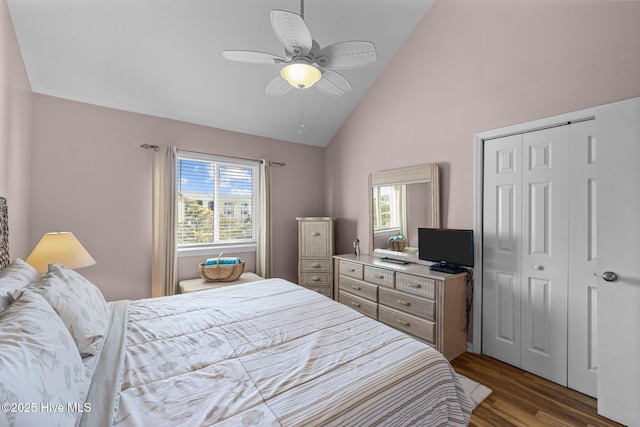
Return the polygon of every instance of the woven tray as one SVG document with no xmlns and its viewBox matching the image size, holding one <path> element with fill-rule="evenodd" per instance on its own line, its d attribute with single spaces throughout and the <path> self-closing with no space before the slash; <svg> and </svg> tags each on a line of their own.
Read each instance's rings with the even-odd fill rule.
<svg viewBox="0 0 640 427">
<path fill-rule="evenodd" d="M 205 262 L 199 264 L 198 271 L 203 280 L 214 282 L 224 282 L 237 280 L 242 274 L 244 270 L 245 263 L 242 260 L 239 264 L 229 265 L 215 265 L 207 266 Z"/>
</svg>

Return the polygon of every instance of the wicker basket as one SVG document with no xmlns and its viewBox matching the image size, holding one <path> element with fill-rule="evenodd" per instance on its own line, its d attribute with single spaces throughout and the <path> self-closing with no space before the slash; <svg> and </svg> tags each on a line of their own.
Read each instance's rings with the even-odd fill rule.
<svg viewBox="0 0 640 427">
<path fill-rule="evenodd" d="M 241 260 L 239 264 L 221 265 L 218 260 L 218 264 L 208 266 L 204 263 L 199 263 L 198 271 L 203 280 L 213 282 L 227 282 L 236 280 L 243 274 L 245 262 Z M 220 260 L 222 252 L 217 259 Z"/>
<path fill-rule="evenodd" d="M 406 239 L 403 235 L 399 234 L 400 235 L 393 236 L 388 240 L 389 248 L 390 250 L 402 252 L 406 248 L 407 244 Z"/>
</svg>

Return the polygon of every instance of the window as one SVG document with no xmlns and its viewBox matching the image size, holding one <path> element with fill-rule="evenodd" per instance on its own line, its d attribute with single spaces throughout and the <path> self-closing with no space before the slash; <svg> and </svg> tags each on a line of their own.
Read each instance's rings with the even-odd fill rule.
<svg viewBox="0 0 640 427">
<path fill-rule="evenodd" d="M 233 218 L 234 214 L 234 203 L 232 202 L 225 202 L 224 205 L 224 213 L 225 217 L 229 218 Z"/>
<path fill-rule="evenodd" d="M 179 253 L 201 249 L 212 249 L 211 253 L 219 252 L 224 247 L 225 251 L 232 251 L 233 247 L 239 247 L 245 250 L 255 248 L 257 237 L 255 218 L 258 204 L 257 197 L 258 163 L 254 162 L 179 151 L 177 182 L 178 193 L 177 198 L 177 243 Z M 241 206 L 240 215 L 236 215 L 235 205 Z"/>
<path fill-rule="evenodd" d="M 249 219 L 250 221 L 250 206 L 248 203 L 244 202 L 241 205 L 241 217 L 244 222 L 247 222 Z"/>
</svg>

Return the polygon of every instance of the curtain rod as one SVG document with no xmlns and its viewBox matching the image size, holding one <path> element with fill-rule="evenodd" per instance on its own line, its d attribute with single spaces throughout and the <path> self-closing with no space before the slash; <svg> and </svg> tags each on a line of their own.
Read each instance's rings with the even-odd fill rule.
<svg viewBox="0 0 640 427">
<path fill-rule="evenodd" d="M 159 151 L 160 147 L 158 145 L 142 144 L 141 143 L 140 147 L 146 149 L 152 149 L 155 151 Z M 262 159 L 259 160 L 239 157 L 231 156 L 224 155 L 223 157 L 225 157 L 242 160 L 254 161 L 258 162 L 262 162 Z M 197 152 L 185 150 L 181 150 L 184 151 L 189 152 L 197 154 L 210 155 L 214 155 L 216 154 L 209 153 Z M 271 164 L 284 167 L 286 164 L 282 162 L 277 162 L 271 161 Z"/>
</svg>

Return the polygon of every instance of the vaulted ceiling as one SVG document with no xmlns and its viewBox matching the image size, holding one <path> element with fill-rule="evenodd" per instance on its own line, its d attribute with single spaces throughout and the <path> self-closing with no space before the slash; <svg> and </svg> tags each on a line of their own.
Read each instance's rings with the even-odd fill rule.
<svg viewBox="0 0 640 427">
<path fill-rule="evenodd" d="M 265 87 L 280 71 L 281 65 L 248 64 L 223 60 L 222 50 L 252 50 L 283 55 L 283 49 L 271 26 L 270 10 L 277 9 L 300 13 L 302 4 L 296 0 L 7 0 L 33 92 L 118 109 L 282 140 L 325 147 L 354 109 L 432 4 L 433 0 L 308 0 L 304 4 L 304 18 L 314 39 L 323 47 L 338 42 L 352 40 L 372 41 L 376 46 L 377 62 L 366 67 L 338 70 L 351 84 L 352 90 L 339 97 L 328 96 L 313 88 L 292 91 L 277 97 L 265 95 Z"/>
</svg>

